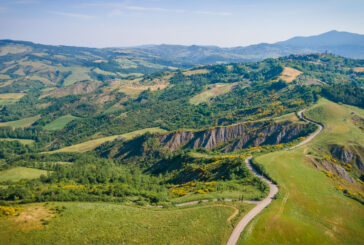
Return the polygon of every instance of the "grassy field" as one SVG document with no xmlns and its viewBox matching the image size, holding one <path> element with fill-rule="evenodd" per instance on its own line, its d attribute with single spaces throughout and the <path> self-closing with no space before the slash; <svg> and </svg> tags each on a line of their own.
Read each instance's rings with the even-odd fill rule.
<svg viewBox="0 0 364 245">
<path fill-rule="evenodd" d="M 52 203 L 48 204 L 32 204 L 24 205 L 24 210 L 17 216 L 0 218 L 0 244 L 210 244 L 225 244 L 232 230 L 232 223 L 236 222 L 239 217 L 252 207 L 251 205 L 243 204 L 206 204 L 177 209 L 143 208 L 107 203 Z M 49 209 L 55 206 L 64 206 L 65 210 L 60 214 L 55 214 Z M 39 219 L 46 220 L 50 223 L 43 227 Z"/>
<path fill-rule="evenodd" d="M 256 158 L 258 162 L 264 165 L 269 173 L 279 184 L 279 193 L 277 199 L 256 218 L 249 225 L 240 239 L 238 244 L 361 244 L 364 239 L 364 209 L 360 203 L 347 197 L 340 191 L 335 188 L 331 179 L 313 166 L 308 153 L 326 151 L 329 143 L 338 143 L 345 144 L 351 142 L 362 144 L 364 136 L 356 127 L 351 124 L 348 118 L 352 111 L 349 107 L 336 104 L 323 99 L 305 113 L 307 117 L 319 121 L 325 125 L 325 129 L 314 140 L 303 146 L 294 150 L 270 153 Z"/>
<path fill-rule="evenodd" d="M 287 82 L 291 82 L 297 78 L 302 72 L 293 68 L 289 67 L 284 67 L 284 69 L 280 77 L 278 78 L 281 79 Z"/>
<path fill-rule="evenodd" d="M 88 73 L 90 72 L 90 68 L 82 67 L 72 67 L 71 69 L 69 68 L 60 68 L 60 71 L 69 71 L 73 72 L 64 80 L 64 86 L 70 85 L 78 81 L 88 80 L 92 80 Z"/>
<path fill-rule="evenodd" d="M 195 105 L 199 104 L 203 102 L 208 102 L 210 98 L 216 97 L 223 94 L 227 93 L 237 84 L 235 83 L 228 83 L 224 84 L 220 83 L 215 83 L 217 84 L 210 85 L 207 90 L 201 93 L 196 95 L 190 99 L 190 103 Z"/>
<path fill-rule="evenodd" d="M 0 141 L 19 141 L 21 144 L 26 145 L 30 145 L 34 144 L 35 141 L 30 139 L 26 139 L 10 138 L 0 138 Z"/>
<path fill-rule="evenodd" d="M 210 73 L 210 71 L 206 69 L 197 69 L 193 70 L 188 70 L 183 72 L 183 75 L 188 76 L 200 74 L 206 74 Z"/>
<path fill-rule="evenodd" d="M 95 149 L 95 148 L 108 141 L 112 141 L 118 138 L 122 137 L 128 140 L 139 135 L 141 135 L 147 132 L 155 133 L 160 132 L 164 132 L 166 131 L 159 128 L 147 128 L 145 129 L 139 130 L 124 134 L 105 137 L 85 142 L 60 149 L 49 153 L 58 152 L 84 152 Z"/>
<path fill-rule="evenodd" d="M 2 171 L 0 171 L 0 182 L 5 181 L 18 181 L 22 179 L 31 179 L 38 178 L 39 176 L 43 174 L 46 175 L 48 171 L 36 169 L 23 167 L 16 167 L 14 168 L 9 169 Z"/>
<path fill-rule="evenodd" d="M 22 128 L 31 126 L 34 122 L 38 120 L 40 117 L 38 114 L 37 116 L 26 118 L 14 121 L 4 122 L 0 122 L 0 127 L 6 126 L 17 127 L 22 127 Z"/>
<path fill-rule="evenodd" d="M 17 102 L 20 99 L 26 94 L 23 93 L 4 93 L 0 94 L 0 105 L 4 105 Z"/>
<path fill-rule="evenodd" d="M 75 119 L 77 119 L 78 118 L 71 115 L 66 115 L 61 117 L 60 117 L 48 124 L 44 126 L 44 129 L 49 130 L 59 130 L 63 128 L 70 122 Z"/>
</svg>

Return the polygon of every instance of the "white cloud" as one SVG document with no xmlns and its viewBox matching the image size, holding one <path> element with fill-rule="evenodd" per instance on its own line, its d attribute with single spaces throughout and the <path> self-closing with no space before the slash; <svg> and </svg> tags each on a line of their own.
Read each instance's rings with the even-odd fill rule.
<svg viewBox="0 0 364 245">
<path fill-rule="evenodd" d="M 94 16 L 77 13 L 63 12 L 54 11 L 50 11 L 50 13 L 51 13 L 62 16 L 77 18 L 82 19 L 90 19 L 94 17 Z"/>
</svg>

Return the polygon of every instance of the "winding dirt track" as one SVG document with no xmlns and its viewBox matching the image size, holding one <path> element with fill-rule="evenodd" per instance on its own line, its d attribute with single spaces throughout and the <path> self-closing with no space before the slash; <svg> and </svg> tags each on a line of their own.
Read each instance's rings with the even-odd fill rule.
<svg viewBox="0 0 364 245">
<path fill-rule="evenodd" d="M 226 245 L 235 245 L 244 229 L 252 219 L 256 216 L 266 207 L 272 202 L 272 200 L 278 192 L 278 186 L 274 184 L 263 176 L 256 172 L 256 171 L 252 166 L 250 162 L 252 157 L 246 158 L 247 167 L 252 170 L 253 173 L 269 185 L 270 191 L 267 197 L 261 201 L 241 219 L 237 226 L 234 229 Z M 296 145 L 290 148 L 290 150 L 298 147 L 303 145 L 310 141 L 315 137 L 323 130 L 323 126 L 320 124 L 304 117 L 303 114 L 304 110 L 302 110 L 297 113 L 299 117 L 306 121 L 311 122 L 319 126 L 318 130 L 317 130 L 309 136 L 303 141 Z"/>
</svg>

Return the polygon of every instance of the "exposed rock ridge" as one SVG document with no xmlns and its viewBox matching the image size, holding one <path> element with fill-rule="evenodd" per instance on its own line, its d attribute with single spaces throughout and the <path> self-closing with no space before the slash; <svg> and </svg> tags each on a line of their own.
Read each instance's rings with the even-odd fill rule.
<svg viewBox="0 0 364 245">
<path fill-rule="evenodd" d="M 277 144 L 290 141 L 302 135 L 302 130 L 309 126 L 307 124 L 299 123 L 283 122 L 277 123 L 269 121 L 265 121 L 263 122 L 256 122 L 240 124 L 224 127 L 218 127 L 201 131 L 193 131 L 189 130 L 178 132 L 176 132 L 161 136 L 159 139 L 162 144 L 167 148 L 172 151 L 182 147 L 195 149 L 200 147 L 210 150 L 219 146 L 222 147 L 222 151 L 229 152 L 238 150 L 248 146 L 256 146 L 264 144 Z"/>
</svg>

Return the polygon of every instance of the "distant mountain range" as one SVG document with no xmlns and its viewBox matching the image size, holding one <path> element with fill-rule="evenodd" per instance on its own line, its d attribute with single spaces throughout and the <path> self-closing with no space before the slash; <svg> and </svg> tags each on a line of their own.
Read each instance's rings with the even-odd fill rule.
<svg viewBox="0 0 364 245">
<path fill-rule="evenodd" d="M 0 40 L 0 93 L 6 93 L 23 91 L 29 89 L 36 89 L 65 86 L 73 85 L 77 91 L 80 82 L 84 86 L 96 81 L 101 82 L 112 81 L 116 79 L 132 79 L 163 70 L 174 70 L 180 68 L 188 68 L 199 65 L 254 61 L 258 61 L 268 58 L 273 58 L 295 54 L 320 53 L 327 52 L 350 58 L 364 58 L 364 35 L 345 32 L 332 31 L 317 36 L 305 37 L 295 37 L 286 41 L 270 44 L 264 43 L 245 47 L 223 48 L 215 46 L 151 45 L 145 45 L 137 47 L 121 48 L 93 48 L 66 46 L 57 46 L 37 44 L 24 41 Z"/>
<path fill-rule="evenodd" d="M 242 47 L 222 48 L 215 46 L 200 46 L 194 45 L 190 46 L 176 45 L 148 45 L 131 49 L 139 49 L 163 59 L 178 61 L 185 64 L 206 64 L 224 62 L 247 61 L 256 61 L 268 58 L 274 58 L 294 54 L 319 53 L 327 52 L 346 57 L 353 58 L 364 58 L 364 35 L 346 32 L 332 31 L 318 35 L 306 37 L 295 37 L 288 40 L 270 44 L 264 43 Z"/>
</svg>

